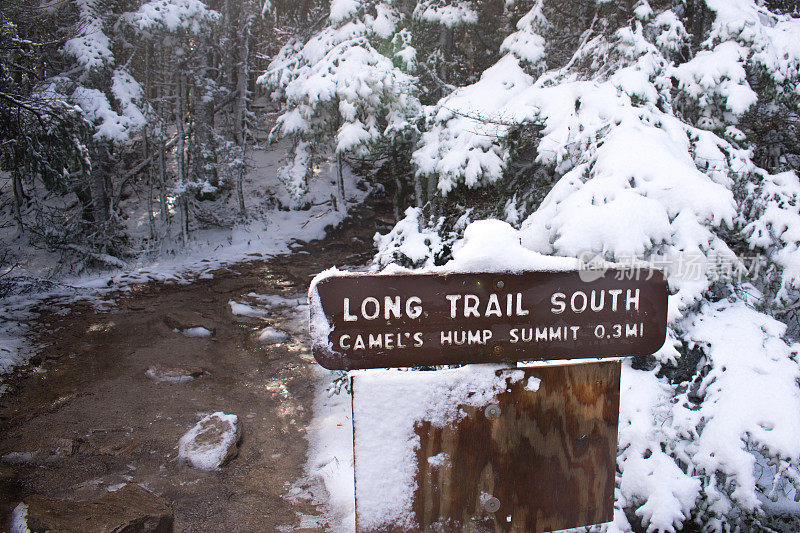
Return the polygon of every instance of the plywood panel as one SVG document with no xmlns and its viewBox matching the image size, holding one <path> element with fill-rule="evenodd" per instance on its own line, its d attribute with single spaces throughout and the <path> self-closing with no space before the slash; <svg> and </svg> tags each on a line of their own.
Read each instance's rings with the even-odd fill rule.
<svg viewBox="0 0 800 533">
<path fill-rule="evenodd" d="M 418 469 L 413 509 L 418 526 L 412 531 L 493 531 L 538 532 L 612 521 L 619 396 L 620 362 L 604 362 L 557 365 L 521 369 L 526 376 L 497 397 L 500 414 L 496 419 L 488 419 L 484 409 L 464 407 L 468 415 L 454 426 L 439 428 L 424 420 L 416 425 L 421 445 L 417 451 Z M 541 379 L 538 391 L 526 390 L 529 378 Z M 499 503 L 499 509 L 491 513 L 491 503 Z M 358 490 L 356 486 L 356 512 L 358 517 Z M 428 461 L 435 456 L 441 461 Z M 354 420 L 355 427 L 363 421 Z"/>
</svg>

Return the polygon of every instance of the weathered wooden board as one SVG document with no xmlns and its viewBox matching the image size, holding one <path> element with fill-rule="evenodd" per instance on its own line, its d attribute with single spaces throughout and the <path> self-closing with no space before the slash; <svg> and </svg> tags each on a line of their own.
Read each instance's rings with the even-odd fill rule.
<svg viewBox="0 0 800 533">
<path fill-rule="evenodd" d="M 526 377 L 498 397 L 499 417 L 489 420 L 484 409 L 464 408 L 469 415 L 451 427 L 438 428 L 424 421 L 415 427 L 421 443 L 417 453 L 418 469 L 413 509 L 418 527 L 411 529 L 385 528 L 380 531 L 419 531 L 450 532 L 473 531 L 536 533 L 611 521 L 613 517 L 613 499 L 619 405 L 620 363 L 614 361 L 523 368 Z M 525 390 L 530 376 L 542 381 L 537 391 Z M 356 531 L 368 531 L 359 525 L 358 483 L 356 483 Z M 446 454 L 446 461 L 432 464 L 427 460 L 440 454 Z M 354 420 L 355 439 L 360 420 Z M 355 465 L 358 472 L 359 458 L 356 454 Z M 492 503 L 500 507 L 492 513 Z"/>
<path fill-rule="evenodd" d="M 345 369 L 435 365 L 597 357 L 650 355 L 662 346 L 666 336 L 667 284 L 660 271 L 647 269 L 634 270 L 612 269 L 596 275 L 590 271 L 446 274 L 341 274 L 322 279 L 311 288 L 313 353 L 319 364 L 330 369 Z"/>
</svg>

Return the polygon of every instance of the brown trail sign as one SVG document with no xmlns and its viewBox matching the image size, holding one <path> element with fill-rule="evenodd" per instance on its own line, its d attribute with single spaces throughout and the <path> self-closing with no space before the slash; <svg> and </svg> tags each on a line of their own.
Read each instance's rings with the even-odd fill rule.
<svg viewBox="0 0 800 533">
<path fill-rule="evenodd" d="M 324 319 L 332 329 L 325 339 L 315 335 L 313 353 L 319 364 L 330 369 L 374 368 L 597 357 L 649 355 L 658 350 L 666 338 L 667 283 L 659 270 L 634 270 L 607 270 L 604 277 L 583 281 L 594 276 L 594 271 L 452 274 L 348 274 L 324 278 L 311 289 L 317 291 L 321 310 L 312 305 L 312 313 L 322 313 L 324 317 L 312 316 L 312 324 Z"/>
<path fill-rule="evenodd" d="M 326 277 L 313 284 L 309 293 L 314 357 L 329 370 L 648 355 L 660 349 L 666 338 L 668 285 L 660 271 L 644 269 L 610 271 L 572 271 L 504 273 L 412 274 L 345 274 Z M 620 363 L 616 360 L 515 369 L 525 373 L 525 380 L 508 383 L 489 406 L 461 406 L 462 417 L 450 426 L 439 427 L 426 420 L 418 420 L 408 444 L 417 439 L 415 491 L 411 508 L 418 531 L 501 531 L 536 532 L 587 525 L 612 520 L 619 398 Z M 359 533 L 368 531 L 359 518 L 359 473 L 371 459 L 364 454 L 381 453 L 382 436 L 369 438 L 364 446 L 359 445 L 372 424 L 353 416 L 356 495 L 356 528 Z M 352 378 L 354 410 L 365 395 L 357 375 Z M 538 389 L 522 385 L 530 378 L 542 380 Z M 432 465 L 428 458 L 446 456 L 450 460 Z M 384 524 L 378 531 L 408 531 Z M 387 419 L 391 417 L 391 406 L 385 406 Z"/>
</svg>

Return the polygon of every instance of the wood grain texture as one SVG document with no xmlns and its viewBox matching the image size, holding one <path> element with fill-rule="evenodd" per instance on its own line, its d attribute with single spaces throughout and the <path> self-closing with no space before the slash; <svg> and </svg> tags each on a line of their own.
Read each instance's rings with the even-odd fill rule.
<svg viewBox="0 0 800 533">
<path fill-rule="evenodd" d="M 483 409 L 464 407 L 468 415 L 452 426 L 439 428 L 424 420 L 416 425 L 416 432 L 419 436 L 417 487 L 412 508 L 418 525 L 413 531 L 452 532 L 471 531 L 536 533 L 605 522 L 613 520 L 613 497 L 619 403 L 620 362 L 607 361 L 504 370 L 499 372 L 523 371 L 526 376 L 497 397 L 502 414 L 495 420 L 488 420 Z M 501 505 L 496 512 L 487 512 L 483 502 L 490 496 L 497 498 Z M 530 376 L 542 380 L 537 392 L 524 389 Z M 428 458 L 446 453 L 445 462 L 431 464 Z M 382 531 L 408 531 L 390 528 Z M 358 517 L 358 498 L 356 494 L 356 513 Z"/>
</svg>

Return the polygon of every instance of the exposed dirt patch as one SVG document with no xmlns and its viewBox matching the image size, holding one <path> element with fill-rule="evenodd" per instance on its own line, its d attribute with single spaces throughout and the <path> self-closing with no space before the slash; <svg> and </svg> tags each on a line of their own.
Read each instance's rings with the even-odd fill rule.
<svg viewBox="0 0 800 533">
<path fill-rule="evenodd" d="M 38 366 L 24 369 L 8 380 L 12 390 L 0 399 L 0 515 L 6 524 L 12 508 L 31 493 L 60 499 L 81 500 L 94 499 L 127 482 L 139 483 L 171 503 L 174 509 L 176 531 L 277 531 L 281 525 L 296 531 L 315 531 L 298 527 L 301 515 L 320 515 L 320 511 L 306 501 L 287 501 L 283 497 L 290 485 L 302 475 L 306 454 L 305 429 L 311 417 L 313 362 L 305 336 L 279 312 L 256 318 L 232 315 L 229 300 L 246 301 L 250 292 L 288 296 L 303 295 L 313 274 L 332 265 L 358 265 L 370 260 L 373 233 L 386 225 L 372 209 L 367 209 L 323 242 L 299 243 L 293 255 L 240 264 L 216 272 L 213 278 L 186 285 L 149 284 L 136 286 L 108 312 L 98 312 L 89 304 L 76 304 L 66 316 L 43 313 L 35 326 L 41 342 L 48 346 L 40 354 Z M 177 461 L 177 442 L 205 414 L 217 411 L 238 415 L 244 430 L 238 457 L 218 471 L 204 472 Z M 290 342 L 270 345 L 258 341 L 257 331 L 269 324 L 294 333 Z M 150 369 L 189 375 L 192 379 L 160 380 L 147 375 Z M 183 335 L 181 329 L 204 328 L 213 333 L 210 337 Z"/>
</svg>

